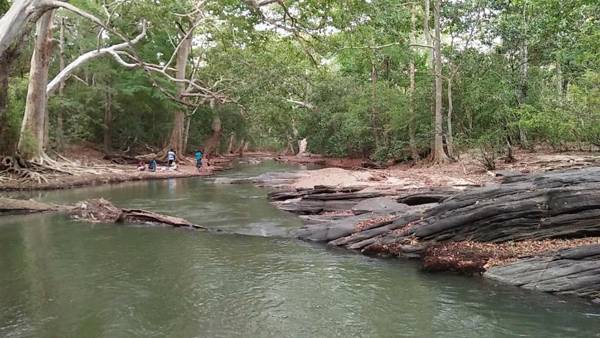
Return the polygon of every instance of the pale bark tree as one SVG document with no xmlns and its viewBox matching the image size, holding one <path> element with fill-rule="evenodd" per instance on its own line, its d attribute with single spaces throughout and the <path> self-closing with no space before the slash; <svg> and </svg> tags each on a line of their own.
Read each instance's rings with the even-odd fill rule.
<svg viewBox="0 0 600 338">
<path fill-rule="evenodd" d="M 447 98 L 448 102 L 447 115 L 447 133 L 446 137 L 447 145 L 448 156 L 453 159 L 454 155 L 453 132 L 452 124 L 453 112 L 453 98 L 452 93 L 453 77 L 449 76 L 447 80 Z"/>
<path fill-rule="evenodd" d="M 8 124 L 6 112 L 8 107 L 8 79 L 12 66 L 19 54 L 25 37 L 33 25 L 48 8 L 47 6 L 41 4 L 41 0 L 24 0 L 20 1 L 13 1 L 10 8 L 0 19 L 0 154 L 8 155 L 14 153 L 14 145 L 9 142 L 8 131 Z"/>
<path fill-rule="evenodd" d="M 36 26 L 36 33 L 35 44 L 30 67 L 30 76 L 25 111 L 21 128 L 21 132 L 18 144 L 18 151 L 26 160 L 41 160 L 44 153 L 45 136 L 45 125 L 47 117 L 47 104 L 46 85 L 48 82 L 48 70 L 52 47 L 52 41 L 51 28 L 54 11 L 51 10 L 42 15 Z"/>
<path fill-rule="evenodd" d="M 227 154 L 232 154 L 233 152 L 233 148 L 235 143 L 236 137 L 235 132 L 232 132 L 230 135 L 228 143 L 227 152 Z"/>
<path fill-rule="evenodd" d="M 434 49 L 435 65 L 434 69 L 435 79 L 435 125 L 434 146 L 432 150 L 432 162 L 437 163 L 444 163 L 450 161 L 444 149 L 443 137 L 442 92 L 443 88 L 442 75 L 441 38 L 441 27 L 440 23 L 441 7 L 441 0 L 434 0 L 434 27 L 435 32 L 434 43 Z"/>
<path fill-rule="evenodd" d="M 42 14 L 50 8 L 47 2 L 43 0 L 18 0 L 12 2 L 12 4 L 8 11 L 0 19 L 0 59 L 15 43 L 19 43 L 24 35 L 29 31 L 28 27 L 39 20 Z"/>
<path fill-rule="evenodd" d="M 65 69 L 65 27 L 66 23 L 64 17 L 61 17 L 60 20 L 59 43 L 59 73 Z M 56 132 L 57 136 L 57 145 L 58 151 L 62 149 L 64 145 L 64 125 L 63 108 L 59 107 L 56 118 L 57 124 Z M 59 83 L 59 90 L 58 88 L 59 97 L 62 99 L 64 95 L 64 91 L 65 81 L 61 79 Z"/>
<path fill-rule="evenodd" d="M 430 31 L 430 0 L 425 0 L 424 3 L 423 27 L 426 44 L 429 48 L 429 53 L 427 61 L 429 67 L 431 70 L 434 66 L 433 61 L 434 55 L 434 51 L 432 43 L 432 39 Z"/>
<path fill-rule="evenodd" d="M 82 66 L 93 60 L 106 55 L 114 56 L 114 53 L 125 50 L 139 43 L 146 35 L 146 25 L 142 22 L 142 32 L 133 39 L 121 43 L 106 47 L 95 49 L 82 54 L 65 67 L 61 68 L 61 70 L 48 84 L 46 88 L 47 95 L 52 95 L 56 90 L 61 88 L 65 81 L 78 69 Z"/>
<path fill-rule="evenodd" d="M 63 7 L 101 26 L 107 30 L 127 40 L 124 36 L 116 32 L 105 25 L 96 17 L 66 2 L 51 0 L 24 0 L 13 2 L 12 6 L 0 20 L 0 61 L 8 49 L 20 40 L 27 32 L 28 23 L 36 22 L 36 36 L 31 63 L 29 84 L 25 110 L 17 150 L 25 160 L 35 160 L 43 163 L 44 148 L 48 140 L 48 134 L 47 130 L 48 122 L 47 106 L 48 72 L 49 64 L 52 48 L 52 19 L 55 8 Z M 55 83 L 51 83 L 50 93 L 63 83 L 66 77 L 57 76 Z M 67 67 L 60 72 L 62 73 L 68 69 L 70 73 L 74 67 Z M 127 41 L 127 46 L 131 45 L 131 41 Z M 3 92 L 7 88 L 2 88 Z"/>
<path fill-rule="evenodd" d="M 435 114 L 435 76 L 436 72 L 435 67 L 435 50 L 433 41 L 432 36 L 430 30 L 430 13 L 431 5 L 430 0 L 424 0 L 424 6 L 423 29 L 424 34 L 429 51 L 427 59 L 427 65 L 431 75 L 432 75 L 432 80 L 431 84 L 432 88 L 433 98 L 430 102 L 430 108 L 432 120 L 431 125 L 433 132 L 433 136 L 430 142 L 431 149 L 431 153 L 430 158 L 434 158 L 435 140 L 436 121 Z"/>
<path fill-rule="evenodd" d="M 184 81 L 186 78 L 186 71 L 188 60 L 192 47 L 192 34 L 186 34 L 183 39 L 176 53 L 176 80 L 183 80 L 176 83 L 177 90 L 176 94 L 179 100 L 183 100 L 186 89 L 186 84 Z M 179 157 L 184 154 L 185 128 L 185 123 L 186 113 L 182 108 L 174 112 L 174 120 L 170 136 L 169 147 L 173 149 Z"/>
<path fill-rule="evenodd" d="M 416 73 L 414 52 L 410 54 L 409 68 L 409 120 L 408 124 L 409 134 L 409 145 L 412 157 L 414 161 L 418 161 L 420 158 L 417 148 L 416 141 L 416 111 L 415 107 L 416 85 L 415 77 Z M 409 38 L 411 45 L 417 44 L 415 36 L 416 32 L 416 8 L 413 2 L 410 6 L 411 16 L 411 29 Z"/>
<path fill-rule="evenodd" d="M 220 117 L 218 113 L 216 113 L 211 124 L 212 133 L 205 143 L 205 155 L 209 158 L 213 156 L 217 152 L 222 132 L 222 125 Z"/>
<path fill-rule="evenodd" d="M 58 8 L 64 8 L 99 25 L 104 27 L 107 31 L 115 34 L 125 40 L 124 36 L 104 25 L 104 23 L 96 17 L 67 2 L 56 0 L 15 0 L 12 4 L 8 11 L 0 19 L 0 60 L 8 50 L 16 43 L 18 44 L 22 42 L 22 38 L 27 34 L 32 24 L 37 22 L 40 17 L 45 13 L 50 10 Z"/>
<path fill-rule="evenodd" d="M 308 143 L 307 139 L 305 138 L 301 139 L 303 140 L 298 141 L 299 146 L 299 150 L 297 154 L 298 157 L 305 156 L 307 155 Z"/>
</svg>

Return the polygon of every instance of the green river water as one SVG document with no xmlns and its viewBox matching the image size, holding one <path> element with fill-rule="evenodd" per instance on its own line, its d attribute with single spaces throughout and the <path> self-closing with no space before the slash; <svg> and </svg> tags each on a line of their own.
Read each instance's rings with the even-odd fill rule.
<svg viewBox="0 0 600 338">
<path fill-rule="evenodd" d="M 207 227 L 225 230 L 221 233 L 156 227 L 90 224 L 71 221 L 60 215 L 34 215 L 0 218 L 0 337 L 400 337 L 600 337 L 600 308 L 578 299 L 557 297 L 497 284 L 483 279 L 421 272 L 414 262 L 394 259 L 386 260 L 373 258 L 286 238 L 287 231 L 302 225 L 296 217 L 279 211 L 267 203 L 265 190 L 248 185 L 214 185 L 211 179 L 193 178 L 144 182 L 19 195 L 55 202 L 73 202 L 87 198 L 104 197 L 123 207 L 138 207 L 180 216 Z M 267 171 L 291 169 L 272 163 L 264 163 L 221 174 L 225 176 L 249 176 Z"/>
</svg>

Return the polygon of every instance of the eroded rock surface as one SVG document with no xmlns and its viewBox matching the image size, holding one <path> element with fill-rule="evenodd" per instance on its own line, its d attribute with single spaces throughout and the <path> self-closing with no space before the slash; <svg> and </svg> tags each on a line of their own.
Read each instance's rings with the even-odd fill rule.
<svg viewBox="0 0 600 338">
<path fill-rule="evenodd" d="M 600 304 L 600 245 L 591 245 L 571 249 L 561 250 L 557 252 L 529 258 L 521 259 L 506 265 L 493 267 L 484 272 L 485 277 L 524 288 L 562 295 L 574 295 L 588 298 Z"/>
</svg>

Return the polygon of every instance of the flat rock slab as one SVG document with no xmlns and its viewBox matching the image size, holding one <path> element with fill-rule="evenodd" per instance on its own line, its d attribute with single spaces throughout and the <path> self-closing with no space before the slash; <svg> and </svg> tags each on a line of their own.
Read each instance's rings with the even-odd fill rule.
<svg viewBox="0 0 600 338">
<path fill-rule="evenodd" d="M 329 212 L 346 211 L 351 209 L 359 202 L 352 200 L 344 200 L 338 201 L 334 200 L 330 201 L 318 200 L 309 200 L 299 199 L 297 200 L 291 200 L 281 203 L 274 203 L 279 209 L 301 215 L 315 215 L 324 212 Z"/>
<path fill-rule="evenodd" d="M 364 200 L 355 205 L 351 210 L 356 214 L 372 213 L 381 214 L 392 214 L 409 211 L 410 207 L 408 205 L 401 203 L 396 202 L 395 199 L 388 197 L 377 197 Z"/>
<path fill-rule="evenodd" d="M 362 214 L 364 215 L 352 216 L 330 222 L 315 224 L 309 224 L 298 230 L 295 234 L 296 237 L 303 240 L 319 242 L 328 242 L 338 238 L 348 236 L 356 231 L 356 225 L 361 222 L 369 219 L 374 216 L 371 214 Z"/>
<path fill-rule="evenodd" d="M 600 245 L 591 245 L 572 249 L 561 250 L 555 253 L 522 259 L 509 264 L 490 268 L 484 273 L 484 277 L 524 288 L 537 290 L 550 293 L 564 295 L 573 295 L 588 298 L 595 302 L 600 302 Z"/>
<path fill-rule="evenodd" d="M 374 198 L 384 196 L 385 194 L 381 192 L 337 192 L 333 193 L 310 194 L 303 197 L 304 199 L 317 200 L 342 200 L 363 199 Z"/>
</svg>

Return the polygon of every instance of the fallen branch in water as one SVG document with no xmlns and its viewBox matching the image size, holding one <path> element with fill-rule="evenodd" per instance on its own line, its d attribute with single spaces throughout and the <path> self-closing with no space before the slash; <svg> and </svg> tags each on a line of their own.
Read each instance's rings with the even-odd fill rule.
<svg viewBox="0 0 600 338">
<path fill-rule="evenodd" d="M 143 224 L 154 224 L 169 225 L 175 227 L 188 227 L 196 229 L 205 229 L 204 227 L 190 222 L 182 218 L 160 214 L 150 211 L 139 209 L 124 209 L 116 207 L 109 201 L 102 199 L 95 199 L 79 202 L 74 205 L 58 205 L 48 204 L 31 200 L 23 200 L 4 198 L 0 198 L 0 215 L 5 215 L 24 214 L 46 212 L 62 212 L 66 214 L 71 218 L 88 222 L 100 223 Z"/>
</svg>

